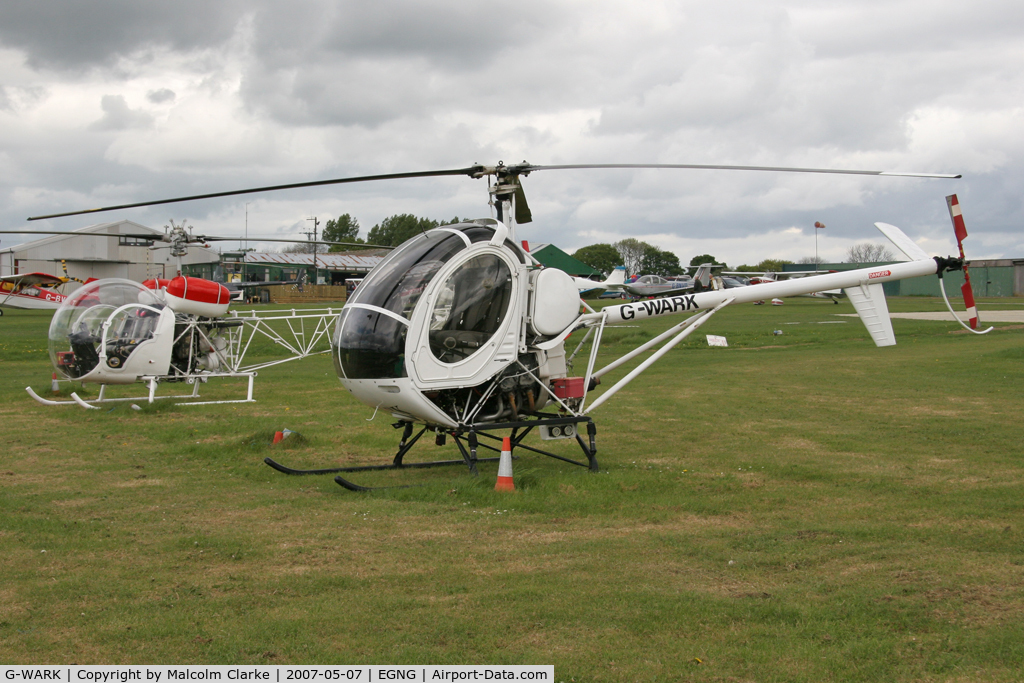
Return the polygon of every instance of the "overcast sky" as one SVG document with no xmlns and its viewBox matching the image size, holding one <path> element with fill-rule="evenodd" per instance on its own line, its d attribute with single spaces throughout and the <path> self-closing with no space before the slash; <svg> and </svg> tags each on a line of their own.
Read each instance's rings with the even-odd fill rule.
<svg viewBox="0 0 1024 683">
<path fill-rule="evenodd" d="M 379 182 L 247 196 L 28 223 L 27 216 L 152 199 L 326 178 L 526 161 L 538 165 L 584 163 L 683 163 L 790 166 L 963 173 L 961 180 L 710 171 L 549 171 L 524 180 L 535 221 L 520 228 L 519 238 L 554 243 L 567 250 L 633 236 L 677 253 L 685 264 L 696 254 L 710 253 L 734 266 L 771 257 L 795 260 L 815 254 L 814 221 L 828 225 L 817 237 L 820 256 L 839 262 L 853 243 L 883 241 L 872 222 L 898 224 L 930 254 L 955 252 L 944 196 L 957 192 L 967 221 L 969 257 L 1024 257 L 1024 3 L 930 0 L 656 2 L 525 0 L 504 4 L 459 1 L 349 2 L 342 0 L 182 0 L 164 4 L 130 0 L 5 0 L 0 7 L 0 222 L 4 228 L 70 229 L 123 217 L 155 228 L 185 219 L 201 233 L 232 235 L 252 235 L 297 236 L 312 224 L 349 212 L 366 231 L 389 214 L 408 213 L 439 219 L 489 216 L 485 181 L 460 177 Z M 4 234 L 0 248 L 22 240 Z"/>
</svg>

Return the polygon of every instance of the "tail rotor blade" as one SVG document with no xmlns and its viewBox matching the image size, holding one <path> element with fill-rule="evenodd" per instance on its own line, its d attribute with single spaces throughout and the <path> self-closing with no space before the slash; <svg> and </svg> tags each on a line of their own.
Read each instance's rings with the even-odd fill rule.
<svg viewBox="0 0 1024 683">
<path fill-rule="evenodd" d="M 969 319 L 969 324 L 972 329 L 977 329 L 979 323 L 977 310 L 966 266 L 965 265 L 964 270 L 965 281 L 961 287 L 962 294 Z"/>
<path fill-rule="evenodd" d="M 953 194 L 946 197 L 947 204 L 960 250 L 960 256 L 963 257 L 963 250 L 962 241 L 967 237 L 967 233 L 961 209 L 958 200 L 957 195 Z"/>
<path fill-rule="evenodd" d="M 963 261 L 963 268 L 964 282 L 961 289 L 965 307 L 968 315 L 970 329 L 977 331 L 980 324 L 970 279 L 969 272 L 963 246 L 963 241 L 968 235 L 957 196 L 953 194 L 946 197 L 947 204 L 957 240 L 960 257 Z"/>
</svg>

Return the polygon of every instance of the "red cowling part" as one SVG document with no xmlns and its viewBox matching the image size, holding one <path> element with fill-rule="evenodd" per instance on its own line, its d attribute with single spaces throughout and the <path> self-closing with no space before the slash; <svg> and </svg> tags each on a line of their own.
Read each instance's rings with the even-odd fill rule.
<svg viewBox="0 0 1024 683">
<path fill-rule="evenodd" d="M 159 289 L 163 289 L 167 288 L 171 281 L 170 279 L 162 278 L 157 278 L 153 279 L 149 279 L 142 282 L 142 285 L 147 288 L 156 290 Z"/>
<path fill-rule="evenodd" d="M 188 301 L 211 304 L 221 305 L 230 303 L 230 292 L 224 285 L 200 278 L 182 276 L 178 276 L 169 281 L 166 287 L 167 293 Z"/>
</svg>

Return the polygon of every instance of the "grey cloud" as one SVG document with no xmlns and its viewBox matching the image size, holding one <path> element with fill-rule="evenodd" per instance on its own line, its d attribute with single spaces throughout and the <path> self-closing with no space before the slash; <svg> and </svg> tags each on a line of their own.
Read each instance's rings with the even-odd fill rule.
<svg viewBox="0 0 1024 683">
<path fill-rule="evenodd" d="M 0 23 L 0 45 L 24 51 L 31 67 L 73 72 L 83 71 L 95 66 L 109 66 L 115 59 L 151 46 L 166 46 L 179 51 L 218 45 L 230 38 L 247 4 L 241 0 L 210 2 L 203 0 L 177 0 L 173 2 L 139 2 L 135 0 L 91 0 L 87 2 L 39 2 L 35 0 L 8 0 L 4 3 L 3 19 Z"/>
<path fill-rule="evenodd" d="M 255 17 L 255 52 L 260 56 L 247 68 L 242 93 L 248 106 L 289 124 L 375 126 L 406 116 L 428 117 L 451 110 L 482 110 L 497 106 L 530 107 L 528 100 L 539 98 L 549 105 L 548 93 L 567 99 L 567 87 L 552 87 L 551 80 L 559 80 L 560 69 L 552 70 L 544 46 L 567 22 L 563 6 L 530 2 L 518 4 L 514 13 L 501 21 L 499 33 L 492 6 L 454 3 L 395 2 L 383 4 L 347 3 L 327 8 L 308 4 L 294 9 L 281 6 L 269 8 Z M 544 64 L 541 75 L 524 83 L 523 71 L 534 72 L 536 63 Z M 532 48 L 534 56 L 522 58 Z"/>
<path fill-rule="evenodd" d="M 490 4 L 447 1 L 396 0 L 384 3 L 310 3 L 266 6 L 256 17 L 257 48 L 269 68 L 295 66 L 312 57 L 331 55 L 350 59 L 416 57 L 456 70 L 474 70 L 500 56 L 507 45 L 524 45 L 562 25 L 570 15 L 567 7 L 556 3 L 528 0 L 517 3 L 513 11 L 500 13 Z"/>
<path fill-rule="evenodd" d="M 161 104 L 175 101 L 176 93 L 169 89 L 164 88 L 148 92 L 147 94 L 147 99 L 154 104 Z"/>
<path fill-rule="evenodd" d="M 145 127 L 154 123 L 151 115 L 145 112 L 131 109 L 122 95 L 104 95 L 101 104 L 104 113 L 103 117 L 90 126 L 90 130 L 107 131 L 118 131 L 132 128 Z"/>
</svg>

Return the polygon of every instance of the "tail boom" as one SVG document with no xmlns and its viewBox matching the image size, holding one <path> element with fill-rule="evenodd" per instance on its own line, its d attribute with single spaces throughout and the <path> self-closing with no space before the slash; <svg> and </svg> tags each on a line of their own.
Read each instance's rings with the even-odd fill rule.
<svg viewBox="0 0 1024 683">
<path fill-rule="evenodd" d="M 818 291 L 834 289 L 847 289 L 914 277 L 937 274 L 939 266 L 937 260 L 927 259 L 877 267 L 838 272 L 791 280 L 765 283 L 754 286 L 676 296 L 672 296 L 605 307 L 603 310 L 608 323 L 619 323 L 634 320 L 713 308 L 728 299 L 734 299 L 733 303 L 748 303 L 771 298 L 796 296 Z"/>
</svg>

